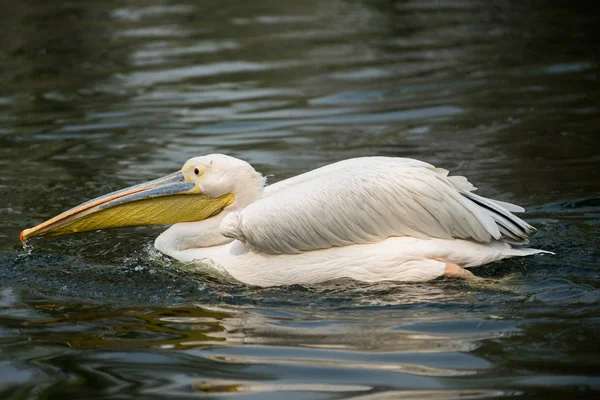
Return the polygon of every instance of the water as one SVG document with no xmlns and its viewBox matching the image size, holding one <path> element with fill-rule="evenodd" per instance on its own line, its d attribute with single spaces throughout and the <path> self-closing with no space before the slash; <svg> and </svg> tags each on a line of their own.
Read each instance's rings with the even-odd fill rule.
<svg viewBox="0 0 600 400">
<path fill-rule="evenodd" d="M 597 7 L 554 1 L 505 2 L 369 1 L 208 2 L 103 0 L 93 2 L 32 0 L 2 3 L 0 46 L 0 399 L 128 399 L 132 398 L 357 399 L 596 398 L 600 389 L 598 337 L 600 326 L 599 220 L 600 98 Z M 89 198 L 177 170 L 189 156 L 223 152 L 249 161 L 273 182 L 334 161 L 361 155 L 407 156 L 421 159 L 469 177 L 483 194 L 527 206 L 526 220 L 540 228 L 531 245 L 553 251 L 556 255 L 499 262 L 474 271 L 489 280 L 483 285 L 447 279 L 421 284 L 366 284 L 345 280 L 312 286 L 261 288 L 244 286 L 205 271 L 190 271 L 155 252 L 150 245 L 162 228 L 124 229 L 33 241 L 26 249 L 18 243 L 18 232 Z"/>
</svg>

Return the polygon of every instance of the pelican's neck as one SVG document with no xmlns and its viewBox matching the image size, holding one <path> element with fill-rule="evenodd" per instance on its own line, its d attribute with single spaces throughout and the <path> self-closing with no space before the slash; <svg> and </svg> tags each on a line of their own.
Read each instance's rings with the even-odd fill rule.
<svg viewBox="0 0 600 400">
<path fill-rule="evenodd" d="M 200 185 L 202 192 L 210 197 L 216 198 L 231 192 L 235 197 L 235 201 L 218 214 L 203 221 L 179 223 L 172 226 L 156 238 L 154 246 L 160 251 L 177 259 L 176 253 L 188 249 L 210 247 L 221 245 L 231 242 L 232 240 L 221 235 L 219 227 L 223 219 L 229 213 L 239 211 L 262 197 L 265 178 L 247 163 L 241 162 L 217 177 L 219 179 L 207 180 Z"/>
</svg>

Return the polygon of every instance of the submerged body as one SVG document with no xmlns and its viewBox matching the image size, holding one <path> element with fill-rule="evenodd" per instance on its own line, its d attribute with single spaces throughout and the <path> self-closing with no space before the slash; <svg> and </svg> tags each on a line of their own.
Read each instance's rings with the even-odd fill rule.
<svg viewBox="0 0 600 400">
<path fill-rule="evenodd" d="M 544 252 L 536 249 L 516 249 L 497 241 L 485 244 L 459 239 L 449 240 L 433 238 L 429 239 L 421 239 L 409 237 L 392 237 L 379 242 L 370 244 L 356 244 L 343 247 L 335 247 L 296 254 L 271 254 L 254 250 L 238 240 L 228 244 L 206 248 L 199 248 L 176 251 L 171 249 L 158 250 L 184 263 L 199 263 L 225 272 L 237 280 L 247 284 L 261 286 L 272 286 L 298 284 L 313 284 L 341 278 L 349 278 L 365 282 L 393 281 L 400 282 L 422 282 L 432 280 L 445 275 L 462 275 L 459 270 L 448 268 L 450 264 L 467 268 L 476 267 L 507 258 L 537 254 Z"/>
<path fill-rule="evenodd" d="M 471 193 L 476 189 L 463 177 L 449 176 L 447 171 L 416 160 L 384 157 L 365 157 L 338 162 L 265 187 L 265 179 L 246 162 L 222 155 L 211 155 L 190 159 L 178 173 L 92 200 L 22 233 L 20 238 L 67 233 L 118 226 L 146 225 L 155 220 L 160 224 L 175 223 L 156 239 L 155 245 L 158 250 L 182 262 L 197 262 L 217 267 L 242 282 L 261 286 L 314 283 L 340 278 L 350 278 L 370 282 L 386 280 L 399 281 L 427 281 L 459 269 L 477 266 L 509 257 L 542 253 L 539 249 L 513 248 L 509 243 L 524 244 L 535 229 L 513 214 L 524 210 L 512 204 L 484 198 Z"/>
</svg>

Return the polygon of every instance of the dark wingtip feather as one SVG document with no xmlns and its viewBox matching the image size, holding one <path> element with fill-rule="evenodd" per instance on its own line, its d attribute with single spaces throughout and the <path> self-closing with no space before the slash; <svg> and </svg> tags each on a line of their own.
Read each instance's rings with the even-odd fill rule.
<svg viewBox="0 0 600 400">
<path fill-rule="evenodd" d="M 483 209 L 488 213 L 498 226 L 502 236 L 502 240 L 514 244 L 524 244 L 529 242 L 528 238 L 536 229 L 510 212 L 504 205 L 509 203 L 498 202 L 475 194 L 471 192 L 461 192 L 462 195 Z M 512 209 L 521 208 L 511 204 Z"/>
</svg>

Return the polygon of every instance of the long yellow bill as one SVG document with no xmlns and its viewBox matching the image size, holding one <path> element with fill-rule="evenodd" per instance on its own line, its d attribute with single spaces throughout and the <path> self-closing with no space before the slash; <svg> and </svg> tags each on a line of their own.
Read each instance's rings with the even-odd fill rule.
<svg viewBox="0 0 600 400">
<path fill-rule="evenodd" d="M 202 193 L 198 185 L 186 179 L 181 171 L 146 183 L 137 185 L 102 196 L 84 203 L 71 209 L 32 228 L 23 230 L 20 235 L 20 240 L 24 242 L 30 238 L 40 236 L 51 236 L 118 227 L 131 226 L 164 225 L 185 222 L 201 221 L 219 212 L 235 200 L 234 195 L 229 193 L 217 198 L 211 198 Z"/>
</svg>

